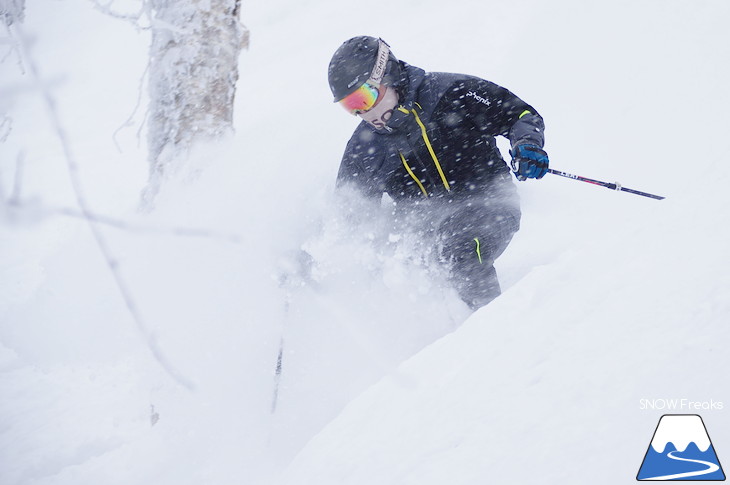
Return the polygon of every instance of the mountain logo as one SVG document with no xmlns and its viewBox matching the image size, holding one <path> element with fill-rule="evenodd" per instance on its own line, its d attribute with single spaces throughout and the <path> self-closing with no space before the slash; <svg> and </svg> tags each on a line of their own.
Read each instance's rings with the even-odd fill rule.
<svg viewBox="0 0 730 485">
<path fill-rule="evenodd" d="M 668 414 L 661 417 L 636 478 L 639 481 L 665 481 L 674 480 L 681 481 L 685 480 L 700 481 L 724 481 L 726 478 L 702 419 L 699 415 L 678 415 Z"/>
</svg>

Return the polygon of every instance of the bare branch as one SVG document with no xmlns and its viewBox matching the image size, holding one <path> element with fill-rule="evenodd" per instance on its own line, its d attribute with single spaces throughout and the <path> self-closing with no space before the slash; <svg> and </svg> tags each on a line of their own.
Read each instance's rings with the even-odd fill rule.
<svg viewBox="0 0 730 485">
<path fill-rule="evenodd" d="M 4 62 L 8 57 L 14 53 L 16 53 L 17 57 L 17 63 L 22 74 L 25 74 L 25 68 L 22 61 L 22 57 L 20 52 L 20 48 L 17 41 L 13 35 L 11 29 L 12 22 L 12 18 L 5 14 L 4 17 L 1 10 L 0 13 L 0 18 L 4 18 L 4 24 L 6 31 L 8 35 L 8 42 L 10 45 L 10 49 L 0 62 Z"/>
<path fill-rule="evenodd" d="M 12 119 L 8 116 L 4 116 L 0 124 L 0 143 L 4 143 L 7 139 L 9 135 L 12 130 Z"/>
<path fill-rule="evenodd" d="M 15 205 L 19 203 L 21 197 L 22 189 L 22 181 L 24 169 L 24 152 L 21 151 L 18 155 L 16 161 L 16 168 L 14 180 L 13 189 L 7 203 L 11 205 Z"/>
<path fill-rule="evenodd" d="M 4 23 L 9 26 L 16 22 L 22 22 L 24 19 L 24 14 L 25 0 L 3 0 L 0 4 L 0 18 L 2 18 Z"/>
<path fill-rule="evenodd" d="M 124 231 L 132 233 L 147 233 L 168 234 L 172 236 L 208 239 L 233 244 L 242 244 L 246 242 L 245 238 L 235 233 L 225 233 L 203 228 L 179 227 L 164 227 L 148 225 L 136 224 L 120 219 L 93 213 L 89 214 L 85 214 L 76 209 L 64 208 L 59 208 L 46 211 L 50 215 L 59 215 L 76 218 L 86 219 L 90 217 L 95 223 L 106 225 Z"/>
<path fill-rule="evenodd" d="M 130 287 L 122 276 L 117 260 L 114 256 L 88 204 L 78 172 L 78 165 L 71 149 L 71 144 L 61 121 L 53 95 L 47 87 L 41 87 L 41 94 L 46 106 L 51 123 L 61 144 L 66 162 L 69 176 L 77 204 L 111 273 L 129 314 L 146 341 L 147 346 L 154 358 L 174 381 L 191 391 L 195 389 L 195 385 L 175 368 L 165 356 L 158 344 L 156 336 L 150 329 L 143 317 L 137 305 Z M 24 38 L 21 28 L 17 25 L 12 27 L 16 32 L 22 55 L 25 60 L 31 75 L 35 79 L 37 86 L 43 86 L 37 66 L 25 45 Z"/>
</svg>

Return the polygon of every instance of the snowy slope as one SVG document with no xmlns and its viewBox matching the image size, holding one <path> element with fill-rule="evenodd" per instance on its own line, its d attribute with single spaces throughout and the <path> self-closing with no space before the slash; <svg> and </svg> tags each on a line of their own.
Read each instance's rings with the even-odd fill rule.
<svg viewBox="0 0 730 485">
<path fill-rule="evenodd" d="M 645 219 L 625 221 L 621 231 L 611 227 L 592 233 L 600 239 L 582 238 L 552 262 L 532 270 L 497 301 L 470 318 L 460 329 L 424 350 L 354 402 L 305 448 L 288 471 L 286 483 L 363 483 L 477 483 L 491 478 L 499 482 L 580 483 L 627 483 L 633 480 L 657 419 L 657 412 L 639 411 L 640 399 L 683 397 L 693 400 L 729 402 L 724 373 L 729 358 L 725 350 L 730 334 L 727 327 L 729 279 L 724 249 L 728 247 L 728 236 L 717 235 L 715 215 L 708 214 L 693 221 L 694 213 L 682 208 L 678 198 L 667 205 L 669 214 L 655 214 L 648 225 Z M 699 411 L 706 416 L 718 447 L 728 442 L 727 411 Z M 699 250 L 677 259 L 687 246 L 695 243 L 696 234 L 716 234 Z M 682 198 L 688 204 L 698 200 Z M 683 412 L 699 412 L 686 407 Z"/>
<path fill-rule="evenodd" d="M 730 10 L 724 1 L 514 2 L 490 5 L 474 1 L 397 1 L 363 19 L 333 0 L 245 5 L 243 21 L 252 31 L 251 48 L 242 54 L 235 137 L 216 147 L 204 147 L 164 189 L 153 214 L 137 213 L 138 196 L 147 174 L 144 147 L 135 137 L 143 122 L 144 102 L 128 127 L 111 136 L 133 113 L 146 60 L 147 33 L 95 11 L 87 1 L 28 1 L 24 32 L 25 59 L 10 53 L 0 65 L 0 117 L 12 118 L 12 129 L 0 149 L 0 196 L 0 215 L 0 484 L 392 483 L 627 483 L 633 480 L 662 410 L 640 410 L 640 399 L 676 398 L 725 402 L 725 409 L 677 409 L 702 414 L 721 462 L 730 448 L 727 384 L 730 300 L 728 208 L 729 157 L 721 144 L 730 128 L 727 118 L 730 36 L 723 27 Z M 668 196 L 661 203 L 555 177 L 520 184 L 524 226 L 498 264 L 505 294 L 473 316 L 429 269 L 406 257 L 413 240 L 391 232 L 384 217 L 351 224 L 330 194 L 341 151 L 356 121 L 332 105 L 324 74 L 331 54 L 344 39 L 362 33 L 383 36 L 399 57 L 426 69 L 474 73 L 506 86 L 540 109 L 547 122 L 548 149 L 555 168 Z M 68 213 L 78 212 L 63 150 L 28 65 L 37 63 L 41 87 L 53 97 L 90 206 L 111 220 L 101 226 L 141 318 L 135 322 L 84 221 Z M 279 286 L 278 275 L 302 246 L 314 256 L 317 289 Z M 271 415 L 274 364 L 282 335 L 286 353 L 276 414 Z M 382 251 L 371 243 L 380 238 L 399 242 Z"/>
</svg>

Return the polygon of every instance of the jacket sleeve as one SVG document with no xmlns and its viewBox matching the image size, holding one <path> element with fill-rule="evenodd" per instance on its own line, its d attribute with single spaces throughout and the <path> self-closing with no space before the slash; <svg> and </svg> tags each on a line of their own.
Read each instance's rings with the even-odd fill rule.
<svg viewBox="0 0 730 485">
<path fill-rule="evenodd" d="M 508 138 L 513 146 L 521 142 L 528 142 L 540 147 L 544 147 L 544 123 L 542 118 L 535 109 L 508 90 L 491 82 L 473 77 L 455 82 L 447 91 L 442 99 L 441 103 L 449 103 L 454 111 L 464 113 L 467 118 L 471 120 L 476 129 L 491 136 L 496 136 L 500 135 Z"/>
<path fill-rule="evenodd" d="M 337 190 L 346 187 L 353 188 L 368 198 L 380 198 L 385 190 L 379 186 L 377 179 L 372 176 L 373 168 L 382 164 L 382 153 L 371 144 L 373 134 L 364 129 L 361 124 L 356 130 L 347 145 L 340 164 L 336 184 Z"/>
</svg>

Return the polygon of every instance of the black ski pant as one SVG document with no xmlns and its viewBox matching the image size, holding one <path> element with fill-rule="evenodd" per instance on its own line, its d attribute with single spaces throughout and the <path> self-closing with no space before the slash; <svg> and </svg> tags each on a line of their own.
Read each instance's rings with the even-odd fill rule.
<svg viewBox="0 0 730 485">
<path fill-rule="evenodd" d="M 494 265 L 495 259 L 503 253 L 515 233 L 519 230 L 521 214 L 517 205 L 485 202 L 463 204 L 438 224 L 437 235 L 441 249 L 440 254 L 441 260 L 448 265 L 450 282 L 465 302 L 474 310 L 484 306 L 500 295 L 501 291 Z"/>
</svg>

